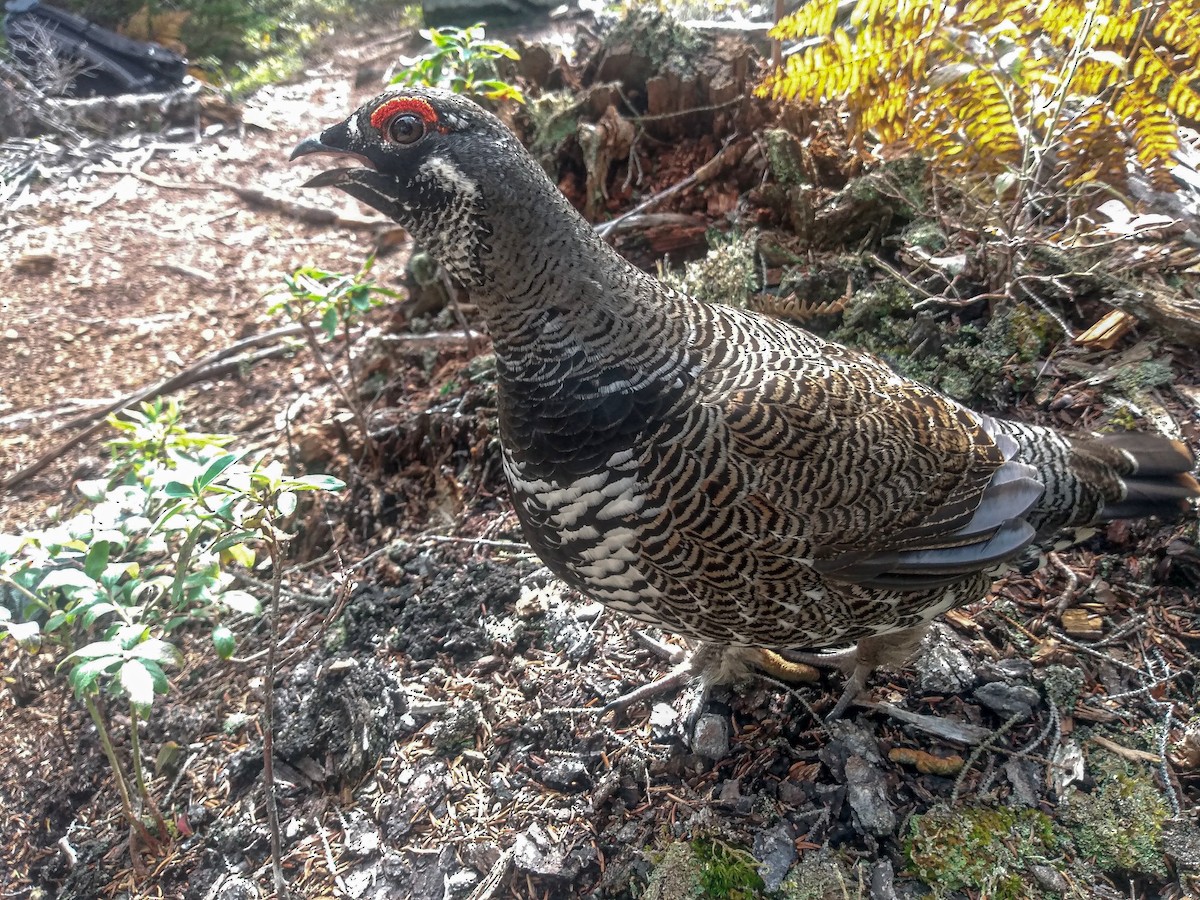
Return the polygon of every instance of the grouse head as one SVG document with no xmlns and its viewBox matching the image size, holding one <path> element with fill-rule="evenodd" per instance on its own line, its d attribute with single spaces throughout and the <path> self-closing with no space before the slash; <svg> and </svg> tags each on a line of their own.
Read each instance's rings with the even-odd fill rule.
<svg viewBox="0 0 1200 900">
<path fill-rule="evenodd" d="M 290 158 L 327 153 L 351 162 L 350 166 L 326 171 L 307 181 L 305 187 L 335 186 L 398 222 L 455 277 L 467 285 L 484 282 L 493 234 L 529 231 L 554 211 L 544 205 L 562 209 L 561 196 L 509 130 L 497 118 L 466 98 L 442 90 L 410 87 L 388 91 L 371 100 L 345 120 L 298 144 Z"/>
</svg>

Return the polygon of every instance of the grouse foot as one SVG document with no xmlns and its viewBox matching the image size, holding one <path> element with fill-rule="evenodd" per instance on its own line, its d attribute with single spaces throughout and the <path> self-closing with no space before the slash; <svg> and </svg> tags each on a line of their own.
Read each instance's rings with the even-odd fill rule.
<svg viewBox="0 0 1200 900">
<path fill-rule="evenodd" d="M 828 716 L 827 721 L 836 720 L 842 716 L 851 703 L 864 688 L 868 677 L 875 668 L 903 665 L 915 654 L 929 627 L 927 623 L 916 627 L 860 639 L 854 646 L 844 650 L 822 653 L 806 653 L 786 650 L 780 655 L 787 661 L 796 664 L 838 669 L 848 676 L 841 696 Z"/>
<path fill-rule="evenodd" d="M 792 661 L 773 651 L 760 648 L 743 648 L 714 643 L 702 643 L 690 651 L 658 641 L 640 632 L 634 633 L 649 648 L 673 664 L 671 672 L 618 697 L 599 708 L 597 718 L 622 711 L 637 703 L 677 691 L 695 682 L 698 688 L 696 699 L 691 702 L 684 720 L 685 733 L 691 734 L 707 704 L 713 687 L 741 680 L 756 671 L 790 682 L 815 682 L 819 677 L 819 672 L 803 661 Z M 554 711 L 560 713 L 597 712 L 593 709 L 563 708 Z"/>
<path fill-rule="evenodd" d="M 814 682 L 820 674 L 807 662 L 790 660 L 773 651 L 760 648 L 744 648 L 712 643 L 702 643 L 691 651 L 661 643 L 639 632 L 637 636 L 649 647 L 675 664 L 672 671 L 609 702 L 601 709 L 601 714 L 621 711 L 638 702 L 681 688 L 693 680 L 698 680 L 701 694 L 700 705 L 706 702 L 712 687 L 741 680 L 756 670 L 789 682 Z"/>
</svg>

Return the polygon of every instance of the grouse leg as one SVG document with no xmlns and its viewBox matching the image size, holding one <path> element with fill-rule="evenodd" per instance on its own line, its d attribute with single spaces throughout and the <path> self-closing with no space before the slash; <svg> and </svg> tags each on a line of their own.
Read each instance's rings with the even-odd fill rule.
<svg viewBox="0 0 1200 900">
<path fill-rule="evenodd" d="M 852 702 L 864 688 L 871 672 L 881 666 L 900 666 L 909 660 L 916 652 L 929 626 L 925 624 L 881 635 L 861 638 L 852 648 L 826 653 L 806 653 L 795 651 L 786 651 L 780 655 L 789 662 L 827 668 L 836 668 L 848 676 L 841 696 L 827 717 L 828 722 L 840 718 Z"/>
<path fill-rule="evenodd" d="M 815 681 L 820 676 L 812 667 L 801 661 L 790 661 L 774 651 L 758 648 L 744 648 L 712 643 L 702 643 L 690 652 L 654 640 L 639 632 L 637 636 L 650 648 L 675 664 L 672 671 L 611 701 L 601 708 L 600 715 L 624 710 L 635 703 L 680 689 L 694 679 L 698 681 L 698 694 L 686 717 L 685 726 L 690 734 L 704 709 L 714 686 L 737 681 L 758 670 L 786 681 L 794 682 Z"/>
</svg>

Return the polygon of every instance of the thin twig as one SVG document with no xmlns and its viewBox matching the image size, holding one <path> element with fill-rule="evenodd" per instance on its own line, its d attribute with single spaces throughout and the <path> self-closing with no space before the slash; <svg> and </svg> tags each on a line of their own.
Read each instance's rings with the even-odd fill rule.
<svg viewBox="0 0 1200 900">
<path fill-rule="evenodd" d="M 89 427 L 46 452 L 32 463 L 12 474 L 0 484 L 0 490 L 9 490 L 23 482 L 104 427 L 108 414 L 122 410 L 138 402 L 170 393 L 199 381 L 212 379 L 283 352 L 287 346 L 282 344 L 234 358 L 229 358 L 240 349 L 302 332 L 300 325 L 291 325 L 247 338 L 201 359 L 174 375 L 142 388 L 100 408 L 88 412 L 55 429 L 62 430 L 92 422 Z"/>
<path fill-rule="evenodd" d="M 279 601 L 282 573 L 281 552 L 272 532 L 267 541 L 268 552 L 271 558 L 273 576 L 270 603 L 270 623 L 266 679 L 264 686 L 263 731 L 264 787 L 271 848 L 271 862 L 275 894 L 281 900 L 286 896 L 286 885 L 282 868 L 281 837 L 273 763 L 273 729 L 279 619 Z M 274 529 L 274 523 L 268 520 L 267 527 Z"/>
</svg>

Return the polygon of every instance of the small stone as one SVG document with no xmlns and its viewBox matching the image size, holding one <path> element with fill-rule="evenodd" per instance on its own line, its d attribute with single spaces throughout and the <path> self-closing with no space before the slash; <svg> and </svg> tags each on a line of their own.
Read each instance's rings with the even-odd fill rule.
<svg viewBox="0 0 1200 900">
<path fill-rule="evenodd" d="M 916 658 L 913 663 L 918 674 L 920 690 L 925 694 L 951 695 L 961 693 L 971 688 L 978 680 L 969 659 L 953 641 L 944 625 L 936 623 L 931 629 L 922 652 Z"/>
<path fill-rule="evenodd" d="M 1029 759 L 1010 759 L 1004 764 L 1003 769 L 1008 780 L 1013 789 L 1013 798 L 1022 806 L 1029 808 L 1035 808 L 1039 804 L 1041 792 L 1039 788 L 1041 772 L 1041 766 Z"/>
<path fill-rule="evenodd" d="M 604 611 L 604 607 L 602 603 L 594 602 L 577 607 L 574 611 L 574 617 L 577 621 L 586 622 L 591 622 L 598 618 Z"/>
<path fill-rule="evenodd" d="M 541 825 L 535 822 L 523 833 L 517 837 L 513 845 L 514 861 L 518 869 L 537 875 L 546 876 L 562 875 L 565 857 L 562 847 L 557 847 L 549 835 Z"/>
<path fill-rule="evenodd" d="M 1039 864 L 1030 864 L 1029 870 L 1035 881 L 1043 890 L 1062 895 L 1068 891 L 1069 885 L 1064 876 L 1051 866 Z"/>
<path fill-rule="evenodd" d="M 234 875 L 226 878 L 221 884 L 214 896 L 217 900 L 258 900 L 260 894 L 256 885 L 248 879 Z"/>
<path fill-rule="evenodd" d="M 770 829 L 759 833 L 754 838 L 753 853 L 759 864 L 758 872 L 768 893 L 773 893 L 779 890 L 790 868 L 797 858 L 795 843 L 795 832 L 791 824 L 785 821 Z"/>
<path fill-rule="evenodd" d="M 779 801 L 786 807 L 798 807 L 805 803 L 808 799 L 808 794 L 804 787 L 791 781 L 784 781 L 779 785 L 778 794 Z"/>
<path fill-rule="evenodd" d="M 538 769 L 537 779 L 547 786 L 561 791 L 574 793 L 583 790 L 589 786 L 590 781 L 586 767 L 582 761 L 576 758 L 568 757 L 553 757 Z"/>
<path fill-rule="evenodd" d="M 1164 856 L 1173 863 L 1178 870 L 1190 873 L 1200 873 L 1200 829 L 1185 818 L 1173 818 L 1163 821 L 1161 839 Z"/>
<path fill-rule="evenodd" d="M 1072 608 L 1063 612 L 1061 619 L 1064 631 L 1073 638 L 1084 640 L 1095 640 L 1103 636 L 1103 618 L 1085 609 Z"/>
<path fill-rule="evenodd" d="M 848 720 L 830 723 L 829 727 L 834 739 L 818 751 L 818 757 L 829 769 L 837 780 L 845 781 L 844 769 L 847 758 L 856 755 L 874 764 L 882 763 L 882 758 L 878 741 L 871 730 Z"/>
<path fill-rule="evenodd" d="M 15 341 L 20 340 L 20 333 L 16 329 L 10 328 L 4 331 L 4 338 L 8 341 Z"/>
<path fill-rule="evenodd" d="M 481 877 L 471 869 L 462 869 L 448 876 L 445 885 L 446 893 L 452 898 L 466 896 L 478 882 Z"/>
<path fill-rule="evenodd" d="M 869 900 L 897 900 L 897 894 L 894 883 L 894 869 L 891 861 L 885 858 L 878 860 L 871 869 L 869 887 Z"/>
<path fill-rule="evenodd" d="M 724 759 L 728 755 L 730 748 L 730 728 L 727 718 L 710 713 L 701 716 L 697 722 L 692 735 L 691 749 L 699 756 L 712 760 Z"/>
<path fill-rule="evenodd" d="M 429 734 L 432 745 L 439 750 L 448 751 L 458 749 L 467 744 L 473 745 L 476 731 L 481 721 L 481 709 L 477 702 L 468 700 L 451 708 L 446 717 L 430 727 Z"/>
<path fill-rule="evenodd" d="M 993 682 L 979 686 L 974 692 L 974 699 L 998 714 L 1007 717 L 1018 715 L 1028 718 L 1041 700 L 1040 694 L 1031 686 L 1020 684 L 1007 684 L 1003 682 Z"/>
<path fill-rule="evenodd" d="M 345 829 L 343 839 L 343 844 L 345 848 L 351 855 L 359 857 L 367 857 L 378 853 L 382 844 L 382 838 L 377 825 L 363 810 L 353 809 L 344 815 Z"/>
<path fill-rule="evenodd" d="M 847 799 L 862 830 L 877 836 L 886 836 L 892 834 L 897 824 L 896 816 L 887 797 L 885 778 L 881 769 L 861 756 L 852 755 L 845 762 L 845 774 Z"/>
</svg>

